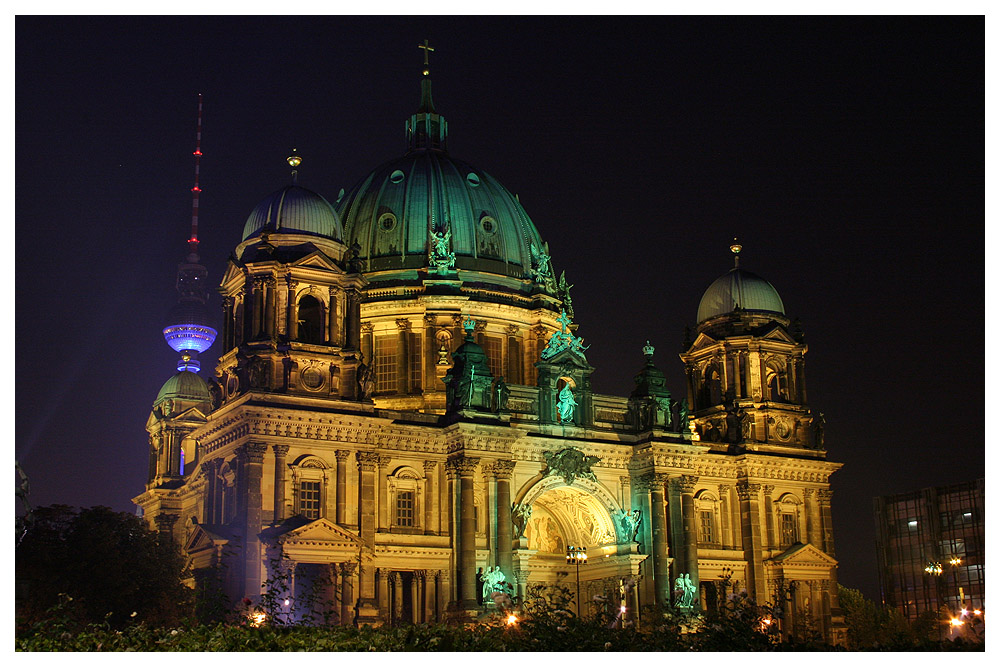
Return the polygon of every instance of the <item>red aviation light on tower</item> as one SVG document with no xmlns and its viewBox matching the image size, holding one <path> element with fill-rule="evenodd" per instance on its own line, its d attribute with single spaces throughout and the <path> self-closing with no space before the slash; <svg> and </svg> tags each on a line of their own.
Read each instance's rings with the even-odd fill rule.
<svg viewBox="0 0 1000 667">
<path fill-rule="evenodd" d="M 191 236 L 188 242 L 190 247 L 191 254 L 196 255 L 198 244 L 198 223 L 200 182 L 200 158 L 203 155 L 200 148 L 202 121 L 202 94 L 198 94 L 198 111 L 196 137 L 196 148 L 193 154 L 196 158 L 195 163 L 195 183 L 191 190 L 193 194 L 192 209 L 192 231 Z M 199 259 L 195 257 L 195 263 Z"/>
</svg>

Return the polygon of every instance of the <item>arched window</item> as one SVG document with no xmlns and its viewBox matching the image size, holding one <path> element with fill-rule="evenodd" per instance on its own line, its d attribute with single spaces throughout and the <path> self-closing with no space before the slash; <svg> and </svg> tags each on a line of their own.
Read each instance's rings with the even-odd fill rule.
<svg viewBox="0 0 1000 667">
<path fill-rule="evenodd" d="M 716 546 L 721 543 L 721 527 L 717 498 L 709 492 L 704 490 L 695 495 L 695 506 L 698 529 L 698 545 L 706 547 Z"/>
<path fill-rule="evenodd" d="M 315 456 L 304 456 L 296 460 L 292 467 L 293 480 L 294 508 L 295 514 L 311 520 L 319 519 L 325 515 L 327 472 L 329 468 L 325 462 Z"/>
<path fill-rule="evenodd" d="M 766 382 L 768 389 L 769 400 L 779 402 L 787 401 L 787 379 L 784 368 L 783 368 L 773 361 L 769 361 L 766 366 Z"/>
<path fill-rule="evenodd" d="M 423 488 L 423 480 L 419 473 L 413 468 L 406 466 L 401 466 L 389 477 L 389 505 L 391 530 L 401 532 L 419 532 L 423 529 L 422 510 L 424 500 L 422 496 Z"/>
<path fill-rule="evenodd" d="M 323 344 L 323 305 L 319 300 L 308 294 L 301 297 L 298 303 L 297 325 L 298 333 L 297 339 L 301 342 L 311 344 L 319 345 Z"/>
<path fill-rule="evenodd" d="M 800 529 L 799 531 L 801 501 L 789 492 L 780 497 L 777 503 L 777 517 L 780 547 L 789 547 L 800 542 Z"/>
</svg>

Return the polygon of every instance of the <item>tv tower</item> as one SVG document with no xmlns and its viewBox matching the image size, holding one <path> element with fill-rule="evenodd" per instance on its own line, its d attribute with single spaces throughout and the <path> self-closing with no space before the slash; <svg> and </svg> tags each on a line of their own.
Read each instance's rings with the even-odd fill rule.
<svg viewBox="0 0 1000 667">
<path fill-rule="evenodd" d="M 169 311 L 168 324 L 162 331 L 168 345 L 180 354 L 177 370 L 199 372 L 198 354 L 208 349 L 217 337 L 217 331 L 209 326 L 206 303 L 208 297 L 207 286 L 207 269 L 200 264 L 198 252 L 198 220 L 200 187 L 199 182 L 200 173 L 202 110 L 202 95 L 198 94 L 198 109 L 195 158 L 195 181 L 192 190 L 192 225 L 191 234 L 187 241 L 188 251 L 185 261 L 178 266 L 176 288 L 179 294 L 178 303 Z"/>
</svg>

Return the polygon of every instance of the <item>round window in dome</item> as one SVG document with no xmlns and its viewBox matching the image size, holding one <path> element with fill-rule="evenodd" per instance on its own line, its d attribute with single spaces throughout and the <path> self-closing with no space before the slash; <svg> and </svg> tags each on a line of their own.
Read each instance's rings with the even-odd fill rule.
<svg viewBox="0 0 1000 667">
<path fill-rule="evenodd" d="M 467 181 L 472 187 L 476 187 L 480 185 L 480 178 L 477 174 L 473 172 L 469 172 L 467 176 Z"/>
<path fill-rule="evenodd" d="M 379 217 L 378 224 L 379 229 L 384 232 L 389 232 L 395 229 L 397 222 L 396 217 L 391 213 L 386 212 Z"/>
<path fill-rule="evenodd" d="M 393 171 L 390 176 L 390 180 L 393 184 L 397 184 L 401 183 L 404 179 L 404 174 L 401 170 L 397 170 Z"/>
<path fill-rule="evenodd" d="M 495 220 L 489 216 L 483 216 L 480 221 L 480 227 L 483 232 L 490 235 L 495 234 L 497 229 L 497 224 Z"/>
</svg>

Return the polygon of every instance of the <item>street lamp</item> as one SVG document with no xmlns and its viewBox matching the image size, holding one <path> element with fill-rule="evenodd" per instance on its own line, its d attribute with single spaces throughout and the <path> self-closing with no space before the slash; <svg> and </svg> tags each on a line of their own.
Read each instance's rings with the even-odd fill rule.
<svg viewBox="0 0 1000 667">
<path fill-rule="evenodd" d="M 577 613 L 578 619 L 581 615 L 580 588 L 579 570 L 580 564 L 586 564 L 587 560 L 587 548 L 568 545 L 566 552 L 566 562 L 569 564 L 575 564 L 576 570 L 576 587 Z"/>
</svg>

